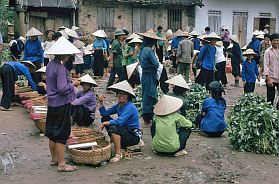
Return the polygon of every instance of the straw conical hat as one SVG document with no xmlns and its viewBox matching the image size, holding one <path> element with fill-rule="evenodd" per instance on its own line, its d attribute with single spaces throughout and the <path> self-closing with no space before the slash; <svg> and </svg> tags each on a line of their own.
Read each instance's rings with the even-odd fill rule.
<svg viewBox="0 0 279 184">
<path fill-rule="evenodd" d="M 30 61 L 19 61 L 22 63 L 26 63 L 30 65 L 36 69 L 36 66 Z"/>
<path fill-rule="evenodd" d="M 192 30 L 194 31 L 190 32 L 190 35 L 195 36 L 199 36 L 199 32 L 198 34 L 197 30 Z"/>
<path fill-rule="evenodd" d="M 144 42 L 140 39 L 138 38 L 134 38 L 129 42 L 128 43 L 128 44 L 135 43 L 140 43 Z"/>
<path fill-rule="evenodd" d="M 99 85 L 92 79 L 92 77 L 88 74 L 85 75 L 79 78 L 80 82 L 83 83 L 89 83 L 94 85 L 92 86 L 96 86 L 95 87 Z"/>
<path fill-rule="evenodd" d="M 78 28 L 80 27 L 73 26 L 72 26 L 71 30 L 75 31 L 80 29 Z"/>
<path fill-rule="evenodd" d="M 258 33 L 258 35 L 265 35 L 266 33 L 260 30 Z"/>
<path fill-rule="evenodd" d="M 135 33 L 133 33 L 126 39 L 129 40 L 130 40 L 134 38 L 142 39 L 140 36 Z"/>
<path fill-rule="evenodd" d="M 248 49 L 244 52 L 243 53 L 242 55 L 244 56 L 247 55 L 256 55 L 256 54 L 252 49 Z"/>
<path fill-rule="evenodd" d="M 178 75 L 173 77 L 174 78 L 169 79 L 166 81 L 165 82 L 170 84 L 178 86 L 186 89 L 190 89 L 189 85 L 187 83 L 181 74 Z"/>
<path fill-rule="evenodd" d="M 256 29 L 253 33 L 253 35 L 256 35 L 254 36 L 259 35 L 259 31 L 257 30 Z"/>
<path fill-rule="evenodd" d="M 137 33 L 137 34 L 142 36 L 145 37 L 154 39 L 159 40 L 165 40 L 162 38 L 157 36 L 153 29 L 151 29 L 149 30 L 144 33 Z"/>
<path fill-rule="evenodd" d="M 81 41 L 80 40 L 76 40 L 73 42 L 73 46 L 74 45 L 79 49 L 83 47 L 84 47 L 85 44 Z"/>
<path fill-rule="evenodd" d="M 207 40 L 216 39 L 217 41 L 221 41 L 221 38 L 214 32 L 212 32 L 203 39 Z"/>
<path fill-rule="evenodd" d="M 184 31 L 186 32 L 182 32 L 181 36 L 185 37 L 189 37 L 190 36 L 188 32 Z"/>
<path fill-rule="evenodd" d="M 80 50 L 78 49 L 70 42 L 64 37 L 63 36 L 59 38 L 49 49 L 45 51 L 45 54 L 59 55 L 63 55 L 72 54 L 80 53 Z"/>
<path fill-rule="evenodd" d="M 173 34 L 176 36 L 182 36 L 180 35 L 184 32 L 183 31 L 179 29 Z"/>
<path fill-rule="evenodd" d="M 64 38 L 69 39 L 68 35 L 65 31 L 64 29 L 60 31 L 59 31 L 62 35 Z"/>
<path fill-rule="evenodd" d="M 183 104 L 183 103 L 182 99 L 181 99 L 167 95 L 163 95 L 159 100 L 155 106 L 154 110 L 152 111 L 157 115 L 167 115 L 172 113 L 175 112 L 180 109 Z"/>
<path fill-rule="evenodd" d="M 101 30 L 105 36 L 106 37 L 108 37 L 105 31 L 103 30 Z"/>
<path fill-rule="evenodd" d="M 218 41 L 217 40 L 216 45 L 220 47 L 223 46 L 223 42 L 222 41 Z"/>
<path fill-rule="evenodd" d="M 38 30 L 36 28 L 32 27 L 26 34 L 26 36 L 39 36 L 44 34 L 42 33 Z"/>
<path fill-rule="evenodd" d="M 100 37 L 101 38 L 105 38 L 106 36 L 102 30 L 98 30 L 92 34 L 94 35 L 92 36 Z"/>
<path fill-rule="evenodd" d="M 264 35 L 262 34 L 259 35 L 255 37 L 259 39 L 264 39 Z"/>
<path fill-rule="evenodd" d="M 263 27 L 265 28 L 269 28 L 270 26 L 271 25 L 267 24 Z"/>
<path fill-rule="evenodd" d="M 245 50 L 247 49 L 247 45 L 244 46 L 240 49 Z"/>
<path fill-rule="evenodd" d="M 210 42 L 207 40 L 205 40 L 206 35 L 201 35 L 197 37 L 199 38 L 198 39 L 202 40 L 203 41 Z"/>
<path fill-rule="evenodd" d="M 239 43 L 238 38 L 238 36 L 236 35 L 231 35 L 230 39 L 235 42 L 238 43 Z"/>
<path fill-rule="evenodd" d="M 92 45 L 89 45 L 85 47 L 84 47 L 83 51 L 84 49 L 84 54 L 87 55 L 93 54 L 92 53 L 93 50 Z"/>
<path fill-rule="evenodd" d="M 140 63 L 137 62 L 126 66 L 127 74 L 129 80 L 130 78 L 132 75 L 132 74 L 138 65 Z"/>
<path fill-rule="evenodd" d="M 74 31 L 68 28 L 65 28 L 64 30 L 68 36 L 70 36 L 74 38 L 79 38 L 78 33 L 77 35 L 76 31 Z"/>
<path fill-rule="evenodd" d="M 46 71 L 46 66 L 43 67 L 36 71 L 37 72 L 45 73 Z"/>
<path fill-rule="evenodd" d="M 128 80 L 124 80 L 124 81 L 117 83 L 108 87 L 108 89 L 117 90 L 115 91 L 120 90 L 126 92 L 130 94 L 134 97 L 135 97 L 135 94 L 132 88 L 128 82 L 126 81 Z"/>
</svg>

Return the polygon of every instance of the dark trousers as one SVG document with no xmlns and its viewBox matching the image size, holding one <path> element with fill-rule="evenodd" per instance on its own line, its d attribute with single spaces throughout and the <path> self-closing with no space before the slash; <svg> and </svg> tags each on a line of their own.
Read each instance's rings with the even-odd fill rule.
<svg viewBox="0 0 279 184">
<path fill-rule="evenodd" d="M 119 78 L 119 82 L 124 81 L 122 80 L 126 80 L 124 78 L 123 71 L 122 67 L 113 67 L 110 74 L 109 80 L 107 84 L 107 87 L 111 86 L 114 82 L 115 78 L 116 73 L 117 74 Z"/>
<path fill-rule="evenodd" d="M 212 70 L 208 70 L 202 67 L 198 77 L 198 79 L 197 83 L 203 86 L 206 86 L 207 91 L 208 90 L 208 86 L 213 80 L 214 82 L 214 71 Z"/>
<path fill-rule="evenodd" d="M 202 131 L 202 133 L 203 133 L 210 137 L 220 137 L 224 132 L 225 131 L 219 132 L 214 132 Z M 194 122 L 197 128 L 200 128 L 202 119 L 205 117 L 200 114 L 198 114 L 195 120 L 195 122 Z"/>
<path fill-rule="evenodd" d="M 99 49 L 101 50 L 96 50 L 94 53 L 94 76 L 103 76 L 104 72 L 105 63 L 103 54 L 103 50 Z"/>
<path fill-rule="evenodd" d="M 253 93 L 255 89 L 255 83 L 247 82 L 246 82 L 244 86 L 244 93 Z"/>
<path fill-rule="evenodd" d="M 0 73 L 2 81 L 2 88 L 3 92 L 1 100 L 1 106 L 7 109 L 10 108 L 11 104 L 13 101 L 15 94 L 15 81 L 14 70 L 10 65 L 6 64 L 4 64 L 0 69 Z"/>
<path fill-rule="evenodd" d="M 171 155 L 175 154 L 175 153 L 185 149 L 186 147 L 186 143 L 191 133 L 191 129 L 187 128 L 189 129 L 187 129 L 183 127 L 179 127 L 181 128 L 177 129 L 177 132 L 179 136 L 180 146 L 178 150 L 172 153 L 164 153 L 158 152 L 158 154 L 167 155 Z M 156 124 L 153 123 L 150 129 L 151 130 L 151 134 L 152 138 L 155 136 L 156 132 Z"/>
<path fill-rule="evenodd" d="M 41 73 L 39 72 L 34 72 L 36 73 L 31 73 L 31 76 L 33 80 L 35 83 L 36 84 L 38 84 L 41 80 Z M 36 70 L 40 69 L 41 67 L 41 63 L 38 59 L 37 61 L 35 61 L 32 63 L 36 66 Z"/>
<path fill-rule="evenodd" d="M 48 66 L 47 65 L 49 62 L 49 58 L 44 58 L 44 66 Z"/>
<path fill-rule="evenodd" d="M 156 48 L 156 53 L 158 57 L 160 63 L 164 62 L 163 61 L 163 46 L 159 46 L 159 48 Z"/>
<path fill-rule="evenodd" d="M 162 91 L 164 94 L 168 93 L 169 89 L 169 84 L 164 82 L 169 79 L 168 78 L 167 72 L 165 67 L 163 65 L 163 68 L 159 82 L 160 83 L 160 87 Z"/>
<path fill-rule="evenodd" d="M 275 92 L 275 88 L 276 86 L 278 93 L 279 91 L 279 83 L 273 83 L 273 86 L 271 87 L 270 88 L 267 84 L 267 102 L 271 102 L 272 106 L 274 104 L 275 94 L 276 94 Z M 279 108 L 279 104 L 278 102 L 276 106 L 277 108 L 278 110 Z"/>
<path fill-rule="evenodd" d="M 222 61 L 224 62 L 218 63 L 217 62 L 216 66 L 217 71 L 215 71 L 215 80 L 217 81 L 221 81 L 222 84 L 225 85 L 228 83 L 225 70 L 226 65 L 226 61 Z"/>
<path fill-rule="evenodd" d="M 91 125 L 94 121 L 94 120 L 91 116 L 91 112 L 86 108 L 82 105 L 75 105 L 77 106 L 72 106 L 71 109 L 71 113 L 73 120 L 78 126 L 82 126 L 87 127 Z"/>
<path fill-rule="evenodd" d="M 84 61 L 84 70 L 86 70 L 90 69 L 94 70 L 94 65 L 93 67 L 94 63 L 93 64 L 94 60 L 94 57 L 91 55 L 86 55 L 83 57 Z"/>
</svg>

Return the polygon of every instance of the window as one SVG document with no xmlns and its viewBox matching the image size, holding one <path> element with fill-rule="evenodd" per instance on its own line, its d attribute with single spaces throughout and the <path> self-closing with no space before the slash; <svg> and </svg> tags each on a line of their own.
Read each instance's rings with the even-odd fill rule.
<svg viewBox="0 0 279 184">
<path fill-rule="evenodd" d="M 175 31 L 182 28 L 182 10 L 180 9 L 172 9 L 168 10 L 168 28 L 174 31 Z"/>
<path fill-rule="evenodd" d="M 260 17 L 271 17 L 271 13 L 260 13 Z"/>
<path fill-rule="evenodd" d="M 155 21 L 154 10 L 149 8 L 134 8 L 133 11 L 133 32 L 144 32 L 155 27 Z"/>
<path fill-rule="evenodd" d="M 221 26 L 221 11 L 209 10 L 208 13 L 208 25 L 210 28 L 211 32 L 216 32 L 218 34 L 220 30 Z"/>
<path fill-rule="evenodd" d="M 114 32 L 116 28 L 114 26 L 114 8 L 112 7 L 98 7 L 97 10 L 97 17 L 98 29 L 102 29 L 110 35 L 110 34 Z"/>
</svg>

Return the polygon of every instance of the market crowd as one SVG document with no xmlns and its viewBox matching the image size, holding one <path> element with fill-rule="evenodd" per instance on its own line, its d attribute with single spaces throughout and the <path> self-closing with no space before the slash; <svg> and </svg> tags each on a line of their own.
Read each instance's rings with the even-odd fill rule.
<svg viewBox="0 0 279 184">
<path fill-rule="evenodd" d="M 152 138 L 152 148 L 155 153 L 165 155 L 179 156 L 186 155 L 186 143 L 191 133 L 192 126 L 199 127 L 203 134 L 213 137 L 220 137 L 224 132 L 227 126 L 224 116 L 226 108 L 226 100 L 222 97 L 228 84 L 226 73 L 230 69 L 235 80 L 233 86 L 238 88 L 242 79 L 245 93 L 254 92 L 256 81 L 261 79 L 266 80 L 267 100 L 273 104 L 279 87 L 279 36 L 277 32 L 269 35 L 268 24 L 263 32 L 256 30 L 253 34 L 252 41 L 246 46 L 241 48 L 237 35 L 231 35 L 228 27 L 222 27 L 220 33 L 211 32 L 208 26 L 201 35 L 196 29 L 189 33 L 185 31 L 177 30 L 174 34 L 171 29 L 163 33 L 163 27 L 158 26 L 156 32 L 152 29 L 142 33 L 130 33 L 125 29 L 117 29 L 114 33 L 114 38 L 110 39 L 103 30 L 98 30 L 91 35 L 83 34 L 78 27 L 74 26 L 70 29 L 62 25 L 57 32 L 49 30 L 44 34 L 35 28 L 30 28 L 25 37 L 21 36 L 9 43 L 11 54 L 14 61 L 5 62 L 0 69 L 3 94 L 1 100 L 1 111 L 11 111 L 14 104 L 15 84 L 19 75 L 24 75 L 32 89 L 37 91 L 41 94 L 47 95 L 48 105 L 46 123 L 46 135 L 49 139 L 49 147 L 52 159 L 50 164 L 57 166 L 59 171 L 75 171 L 77 167 L 66 164 L 64 156 L 64 147 L 71 133 L 71 119 L 79 126 L 89 126 L 98 121 L 94 118 L 98 103 L 101 116 L 99 127 L 102 131 L 105 127 L 115 148 L 115 155 L 109 161 L 118 162 L 122 159 L 121 148 L 126 148 L 144 145 L 138 110 L 132 101 L 137 97 L 133 90 L 140 84 L 142 88 L 142 108 L 144 124 L 150 127 Z M 192 83 L 197 83 L 206 88 L 210 93 L 210 97 L 206 98 L 201 105 L 200 113 L 194 123 L 185 118 L 185 99 Z M 93 89 L 99 85 L 95 80 L 101 78 L 109 71 L 110 75 L 107 83 L 106 90 L 116 92 L 118 102 L 110 107 L 104 107 L 105 95 L 95 93 Z M 162 91 L 162 97 L 158 99 L 158 90 Z M 117 114 L 117 118 L 111 118 L 113 114 Z M 170 72 L 174 77 L 169 78 Z M 44 42 L 40 39 L 45 36 Z M 231 63 L 227 62 L 230 57 Z"/>
</svg>

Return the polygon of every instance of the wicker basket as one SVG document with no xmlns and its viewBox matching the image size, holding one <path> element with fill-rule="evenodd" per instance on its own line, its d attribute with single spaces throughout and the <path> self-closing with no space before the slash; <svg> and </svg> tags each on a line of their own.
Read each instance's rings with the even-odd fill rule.
<svg viewBox="0 0 279 184">
<path fill-rule="evenodd" d="M 104 140 L 100 141 L 97 141 L 98 146 L 93 146 L 92 148 L 87 150 L 75 149 L 68 149 L 69 154 L 72 159 L 75 163 L 82 164 L 88 164 L 97 165 L 101 163 L 110 159 L 111 155 L 111 144 L 108 142 Z"/>
<path fill-rule="evenodd" d="M 35 125 L 40 131 L 41 132 L 44 134 L 45 134 L 46 128 L 46 119 L 41 119 L 37 120 L 34 120 L 34 123 Z"/>
</svg>

